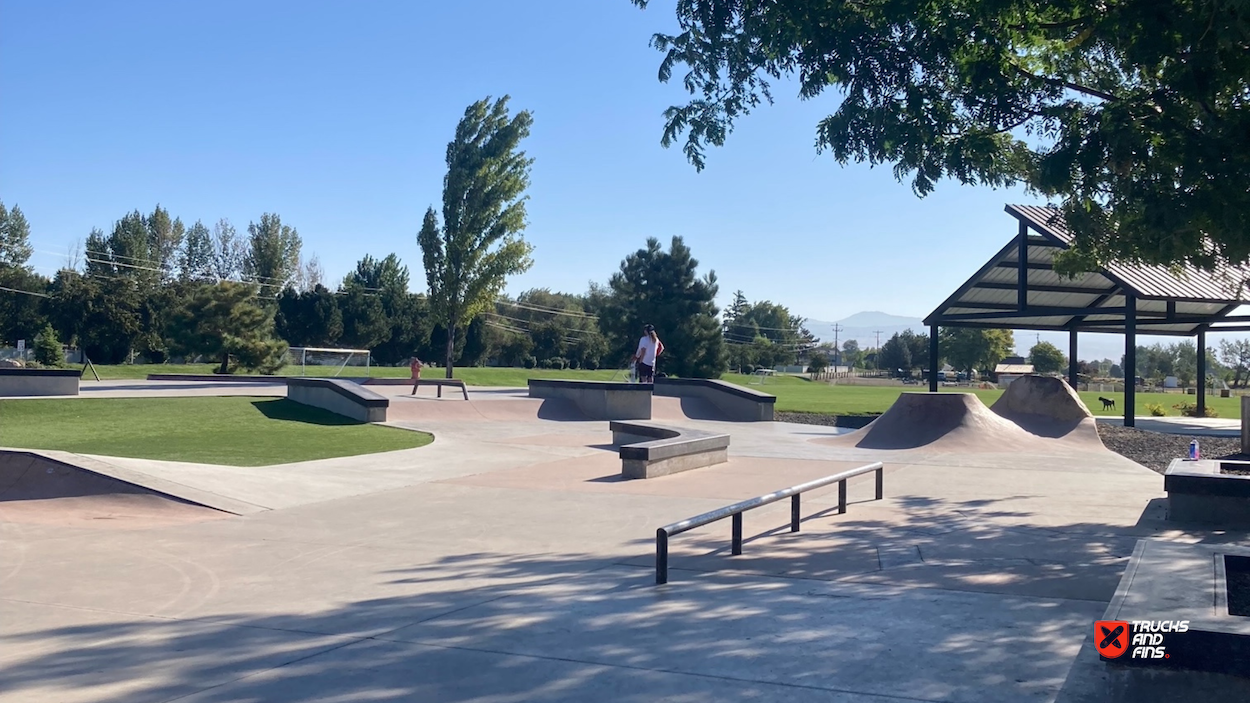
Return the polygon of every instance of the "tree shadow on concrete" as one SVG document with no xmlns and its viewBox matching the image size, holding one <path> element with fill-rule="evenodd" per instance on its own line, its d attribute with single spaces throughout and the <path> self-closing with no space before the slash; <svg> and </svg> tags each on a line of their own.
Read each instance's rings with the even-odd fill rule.
<svg viewBox="0 0 1250 703">
<path fill-rule="evenodd" d="M 576 551 L 522 555 L 483 551 L 445 556 L 423 555 L 420 542 L 411 545 L 413 567 L 362 572 L 360 581 L 382 581 L 395 595 L 353 600 L 347 591 L 315 611 L 172 618 L 83 611 L 78 624 L 9 635 L 0 689 L 18 697 L 41 686 L 103 700 L 163 701 L 198 692 L 188 701 L 607 701 L 840 700 L 838 691 L 955 701 L 1046 700 L 1054 695 L 1109 596 L 1138 535 L 1125 528 L 1089 521 L 1048 528 L 1025 522 L 1038 516 L 1001 500 L 896 499 L 888 518 L 862 502 L 840 517 L 818 509 L 798 534 L 768 535 L 772 525 L 785 524 L 789 506 L 750 513 L 751 546 L 742 557 L 723 557 L 726 530 L 705 528 L 674 539 L 672 582 L 659 588 L 653 582 L 650 528 L 614 557 Z M 127 588 L 127 583 L 95 582 L 93 589 Z M 224 587 L 263 590 L 264 581 Z"/>
</svg>

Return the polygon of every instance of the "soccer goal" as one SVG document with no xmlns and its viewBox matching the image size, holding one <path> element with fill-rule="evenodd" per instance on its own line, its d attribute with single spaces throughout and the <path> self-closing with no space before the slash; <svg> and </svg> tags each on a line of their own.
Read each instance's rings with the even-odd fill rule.
<svg viewBox="0 0 1250 703">
<path fill-rule="evenodd" d="M 334 368 L 333 377 L 341 375 L 346 368 L 350 367 L 363 369 L 364 375 L 368 375 L 370 360 L 370 350 L 302 347 L 290 347 L 287 356 L 288 365 L 300 367 L 300 375 L 324 375 L 328 372 L 322 369 Z"/>
<path fill-rule="evenodd" d="M 750 385 L 767 385 L 775 378 L 775 370 L 771 369 L 759 368 L 754 371 L 751 380 L 747 383 Z"/>
</svg>

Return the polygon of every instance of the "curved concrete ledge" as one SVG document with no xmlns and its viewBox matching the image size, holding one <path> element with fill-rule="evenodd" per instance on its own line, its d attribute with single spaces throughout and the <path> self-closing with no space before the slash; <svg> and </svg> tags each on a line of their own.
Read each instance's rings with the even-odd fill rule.
<svg viewBox="0 0 1250 703">
<path fill-rule="evenodd" d="M 712 403 L 729 421 L 746 422 L 773 422 L 776 397 L 719 380 L 701 379 L 656 378 L 654 395 L 668 397 L 691 398 L 700 398 Z"/>
<path fill-rule="evenodd" d="M 46 369 L 0 368 L 0 397 L 9 396 L 21 396 L 26 397 L 78 395 L 80 371 L 71 369 Z"/>
<path fill-rule="evenodd" d="M 619 446 L 619 452 L 622 462 L 622 476 L 627 479 L 652 478 L 726 462 L 730 438 L 728 434 L 718 434 L 683 428 L 675 428 L 647 422 L 634 422 L 614 421 L 609 424 L 613 435 L 613 443 Z"/>
<path fill-rule="evenodd" d="M 298 377 L 287 377 L 287 398 L 295 402 L 324 409 L 363 422 L 385 422 L 389 405 L 388 399 L 356 383 L 337 379 L 321 379 Z"/>
<path fill-rule="evenodd" d="M 529 398 L 570 400 L 589 420 L 626 420 L 651 419 L 652 384 L 640 384 L 550 379 L 528 379 Z"/>
</svg>

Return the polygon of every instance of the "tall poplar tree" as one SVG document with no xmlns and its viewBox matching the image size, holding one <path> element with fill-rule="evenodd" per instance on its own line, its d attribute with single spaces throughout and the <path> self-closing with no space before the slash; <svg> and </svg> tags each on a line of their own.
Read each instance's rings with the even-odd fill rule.
<svg viewBox="0 0 1250 703">
<path fill-rule="evenodd" d="M 0 266 L 19 267 L 25 267 L 33 252 L 29 242 L 29 224 L 19 207 L 15 205 L 11 210 L 7 210 L 0 200 Z"/>
<path fill-rule="evenodd" d="M 296 229 L 283 224 L 278 214 L 264 213 L 259 223 L 250 223 L 248 228 L 249 236 L 248 249 L 243 262 L 245 275 L 257 283 L 261 294 L 266 297 L 273 297 L 295 279 L 300 263 L 301 239 Z"/>
<path fill-rule="evenodd" d="M 508 95 L 493 102 L 488 98 L 468 106 L 446 151 L 447 173 L 444 180 L 442 222 L 432 206 L 427 210 L 418 238 L 423 254 L 432 316 L 448 330 L 445 352 L 446 376 L 452 378 L 456 330 L 490 308 L 509 276 L 521 273 L 530 268 L 532 246 L 520 237 L 526 225 L 525 193 L 532 161 L 518 146 L 529 133 L 533 118 L 527 110 L 510 117 L 507 109 Z"/>
</svg>

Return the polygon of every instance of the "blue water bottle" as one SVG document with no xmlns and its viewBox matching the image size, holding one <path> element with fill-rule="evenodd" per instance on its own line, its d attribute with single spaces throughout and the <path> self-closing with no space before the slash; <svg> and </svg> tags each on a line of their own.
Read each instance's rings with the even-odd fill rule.
<svg viewBox="0 0 1250 703">
<path fill-rule="evenodd" d="M 1200 459 L 1200 449 L 1198 439 L 1192 439 L 1189 445 L 1189 460 L 1196 461 Z"/>
</svg>

